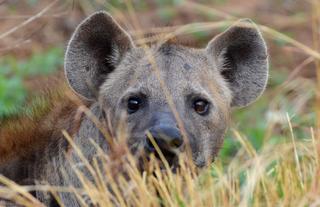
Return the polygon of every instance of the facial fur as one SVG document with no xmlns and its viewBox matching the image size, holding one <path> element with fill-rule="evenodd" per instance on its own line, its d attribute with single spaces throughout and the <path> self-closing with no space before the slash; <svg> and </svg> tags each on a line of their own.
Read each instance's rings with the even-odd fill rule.
<svg viewBox="0 0 320 207">
<path fill-rule="evenodd" d="M 223 142 L 224 134 L 228 126 L 229 116 L 231 108 L 245 106 L 254 101 L 264 90 L 268 75 L 268 66 L 266 45 L 257 27 L 249 20 L 243 20 L 232 26 L 228 30 L 214 38 L 208 44 L 206 48 L 196 49 L 168 43 L 157 44 L 150 47 L 136 47 L 130 37 L 114 20 L 110 15 L 104 12 L 98 12 L 89 17 L 79 25 L 70 41 L 66 54 L 65 69 L 67 78 L 71 87 L 80 95 L 94 102 L 98 102 L 100 110 L 110 120 L 112 133 L 117 137 L 119 126 L 125 126 L 129 147 L 134 151 L 141 149 L 153 151 L 147 136 L 150 131 L 164 151 L 171 156 L 173 152 L 178 153 L 186 148 L 186 144 L 191 147 L 192 157 L 196 165 L 203 166 L 211 162 L 217 154 Z"/>
<path fill-rule="evenodd" d="M 226 129 L 228 120 L 231 100 L 231 93 L 227 86 L 227 83 L 219 73 L 218 69 L 209 64 L 205 51 L 201 50 L 186 48 L 177 45 L 167 44 L 159 46 L 154 46 L 147 50 L 139 48 L 135 48 L 126 55 L 116 71 L 107 78 L 100 89 L 99 96 L 101 107 L 112 119 L 112 127 L 115 128 L 122 122 L 126 125 L 128 136 L 128 143 L 135 147 L 140 147 L 144 145 L 147 130 L 154 125 L 154 117 L 158 114 L 164 113 L 171 114 L 174 123 L 178 123 L 178 118 L 182 122 L 187 138 L 192 150 L 193 159 L 197 165 L 203 165 L 211 160 L 217 153 L 222 143 L 224 133 Z M 127 105 L 128 97 L 143 97 L 143 106 L 135 114 L 127 114 Z M 197 99 L 203 99 L 209 101 L 209 109 L 207 114 L 203 115 L 197 114 L 192 107 L 193 101 Z M 171 99 L 179 117 L 174 117 L 171 107 L 168 100 Z"/>
</svg>

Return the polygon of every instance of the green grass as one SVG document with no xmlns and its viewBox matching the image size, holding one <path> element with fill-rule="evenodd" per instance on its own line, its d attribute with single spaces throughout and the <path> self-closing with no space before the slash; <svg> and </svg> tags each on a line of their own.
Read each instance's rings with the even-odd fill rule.
<svg viewBox="0 0 320 207">
<path fill-rule="evenodd" d="M 25 60 L 17 60 L 14 56 L 9 56 L 3 57 L 0 61 L 0 118 L 3 118 L 18 114 L 22 109 L 25 103 L 26 99 L 28 95 L 28 91 L 25 86 L 24 82 L 25 80 L 35 78 L 40 75 L 49 75 L 61 68 L 63 64 L 63 48 L 52 48 L 42 53 L 35 53 L 29 58 Z"/>
</svg>

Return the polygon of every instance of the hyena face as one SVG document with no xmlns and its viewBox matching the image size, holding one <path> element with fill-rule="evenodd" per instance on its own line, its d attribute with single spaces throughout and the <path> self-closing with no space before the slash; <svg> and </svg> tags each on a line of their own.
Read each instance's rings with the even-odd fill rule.
<svg viewBox="0 0 320 207">
<path fill-rule="evenodd" d="M 72 88 L 83 97 L 98 102 L 102 117 L 110 117 L 111 129 L 117 129 L 120 125 L 126 127 L 127 141 L 133 152 L 142 151 L 148 153 L 156 151 L 147 137 L 151 134 L 170 164 L 175 164 L 178 153 L 186 149 L 186 145 L 190 146 L 195 165 L 202 166 L 213 160 L 222 144 L 224 133 L 228 125 L 230 107 L 246 106 L 257 98 L 264 90 L 267 80 L 268 72 L 267 53 L 265 44 L 257 28 L 248 20 L 241 21 L 208 43 L 207 47 L 203 49 L 192 49 L 168 43 L 164 43 L 147 48 L 135 47 L 128 34 L 105 12 L 98 12 L 85 20 L 76 30 L 69 44 L 66 54 L 65 70 L 67 78 Z"/>
<path fill-rule="evenodd" d="M 115 117 L 113 127 L 122 124 L 117 121 L 125 119 L 129 136 L 128 141 L 131 148 L 136 149 L 142 149 L 147 152 L 154 152 L 154 148 L 146 134 L 150 132 L 170 164 L 176 160 L 178 152 L 185 150 L 185 144 L 190 144 L 194 159 L 198 165 L 203 165 L 205 161 L 210 160 L 216 153 L 222 142 L 223 134 L 227 125 L 228 109 L 231 99 L 230 91 L 222 77 L 218 72 L 211 69 L 209 60 L 204 50 L 196 50 L 168 44 L 164 44 L 147 50 L 139 48 L 133 50 L 127 54 L 116 70 L 100 88 L 100 102 L 108 117 Z"/>
</svg>

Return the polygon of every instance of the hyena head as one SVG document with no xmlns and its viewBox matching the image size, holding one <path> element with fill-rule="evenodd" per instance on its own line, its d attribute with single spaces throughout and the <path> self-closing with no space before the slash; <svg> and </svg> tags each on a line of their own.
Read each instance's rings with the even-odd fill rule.
<svg viewBox="0 0 320 207">
<path fill-rule="evenodd" d="M 255 100 L 265 90 L 268 74 L 268 66 L 266 45 L 256 26 L 249 20 L 243 20 L 232 26 L 209 42 L 206 48 L 200 49 L 189 48 L 173 44 L 167 42 L 149 47 L 136 47 L 129 36 L 114 20 L 110 15 L 104 12 L 97 12 L 83 21 L 78 27 L 71 38 L 66 54 L 65 65 L 66 76 L 72 89 L 85 98 L 97 102 L 104 117 L 109 117 L 111 128 L 116 129 L 123 122 L 126 127 L 127 141 L 133 152 L 142 150 L 147 154 L 156 150 L 147 136 L 152 136 L 170 164 L 175 163 L 178 154 L 190 146 L 194 163 L 198 166 L 203 166 L 213 160 L 222 144 L 225 131 L 228 125 L 230 108 L 246 106 Z"/>
</svg>

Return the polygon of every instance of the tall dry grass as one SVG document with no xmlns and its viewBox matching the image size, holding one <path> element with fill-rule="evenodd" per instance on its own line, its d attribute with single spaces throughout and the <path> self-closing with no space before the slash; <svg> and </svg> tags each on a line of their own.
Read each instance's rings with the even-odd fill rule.
<svg viewBox="0 0 320 207">
<path fill-rule="evenodd" d="M 233 132 L 242 145 L 240 150 L 227 166 L 223 165 L 219 159 L 208 168 L 199 170 L 192 165 L 187 157 L 180 156 L 180 168 L 176 173 L 172 173 L 168 165 L 164 165 L 166 169 L 164 172 L 156 158 L 152 157 L 148 168 L 141 174 L 136 165 L 135 159 L 130 153 L 119 156 L 116 161 L 111 159 L 101 151 L 99 159 L 103 158 L 103 171 L 98 165 L 98 159 L 90 163 L 84 161 L 87 167 L 95 178 L 93 183 L 87 178 L 75 167 L 76 175 L 80 178 L 83 187 L 79 189 L 55 186 L 20 186 L 0 176 L 0 181 L 7 186 L 0 188 L 0 197 L 6 197 L 25 206 L 44 206 L 27 192 L 33 190 L 48 191 L 53 193 L 59 202 L 58 192 L 73 192 L 78 198 L 83 207 L 92 204 L 99 206 L 318 206 L 320 201 L 318 196 L 320 192 L 318 184 L 319 172 L 319 142 L 314 135 L 314 131 L 310 128 L 311 140 L 305 141 L 297 141 L 292 130 L 291 123 L 288 116 L 288 121 L 291 131 L 289 135 L 293 141 L 275 145 L 265 145 L 261 151 L 257 152 L 246 138 L 237 131 Z M 66 136 L 71 142 L 71 137 Z M 77 151 L 80 155 L 82 151 Z"/>
<path fill-rule="evenodd" d="M 100 150 L 98 144 L 95 144 L 99 152 L 99 158 L 104 160 L 103 165 L 98 167 L 98 159 L 90 163 L 85 160 L 77 146 L 73 146 L 91 173 L 94 177 L 94 182 L 90 181 L 75 167 L 78 176 L 82 183 L 82 188 L 77 189 L 65 187 L 41 185 L 35 186 L 20 186 L 0 175 L 0 182 L 5 185 L 0 188 L 0 197 L 4 197 L 24 206 L 44 206 L 29 193 L 31 190 L 50 191 L 60 203 L 59 192 L 73 192 L 78 198 L 82 206 L 93 204 L 97 206 L 249 206 L 320 206 L 320 185 L 319 181 L 320 173 L 320 74 L 319 32 L 320 26 L 320 1 L 311 0 L 313 20 L 312 22 L 314 47 L 312 48 L 290 37 L 265 25 L 258 25 L 264 34 L 270 38 L 280 39 L 302 51 L 310 57 L 310 62 L 315 62 L 317 73 L 317 79 L 316 84 L 312 83 L 308 84 L 300 80 L 289 80 L 277 87 L 273 93 L 282 97 L 290 90 L 297 90 L 299 94 L 294 97 L 297 109 L 304 104 L 314 101 L 313 106 L 317 112 L 316 117 L 317 123 L 308 127 L 308 137 L 298 138 L 290 116 L 286 108 L 279 108 L 279 100 L 270 103 L 269 109 L 270 119 L 266 121 L 267 129 L 265 133 L 266 140 L 273 135 L 276 124 L 287 130 L 283 134 L 288 138 L 280 143 L 272 143 L 266 142 L 258 152 L 245 135 L 235 128 L 230 129 L 233 135 L 241 145 L 240 149 L 226 165 L 219 157 L 212 165 L 204 169 L 196 169 L 186 155 L 181 155 L 179 163 L 181 167 L 176 173 L 172 173 L 164 159 L 164 165 L 159 162 L 152 155 L 151 160 L 143 173 L 138 170 L 134 156 L 129 153 L 127 149 L 123 149 L 123 139 L 114 142 L 114 152 L 120 152 L 116 159 L 112 159 Z M 197 3 L 185 1 L 185 5 L 202 12 L 214 12 L 227 20 L 218 22 L 193 23 L 188 25 L 151 29 L 158 35 L 147 38 L 142 37 L 145 31 L 141 29 L 131 2 L 127 1 L 128 12 L 136 29 L 133 33 L 136 37 L 138 44 L 142 45 L 156 40 L 195 32 L 216 29 L 234 22 L 236 18 L 231 15 Z M 309 92 L 311 86 L 316 93 L 315 99 L 311 96 L 303 96 Z M 65 137 L 72 143 L 72 139 L 64 132 Z M 170 93 L 168 97 L 170 101 Z M 174 109 L 174 105 L 170 106 Z"/>
</svg>

